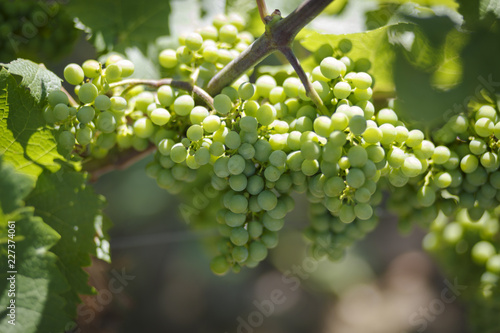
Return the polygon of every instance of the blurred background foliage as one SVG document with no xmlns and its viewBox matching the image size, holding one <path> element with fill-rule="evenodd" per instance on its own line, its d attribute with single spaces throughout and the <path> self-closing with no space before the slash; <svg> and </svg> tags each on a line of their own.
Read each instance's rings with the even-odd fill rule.
<svg viewBox="0 0 500 333">
<path fill-rule="evenodd" d="M 106 213 L 115 225 L 111 232 L 112 265 L 97 261 L 88 269 L 92 284 L 98 291 L 106 289 L 113 270 L 124 271 L 135 279 L 103 305 L 95 303 L 95 296 L 85 296 L 78 323 L 82 332 L 232 332 L 258 308 L 255 304 L 268 300 L 273 289 L 281 289 L 287 298 L 258 328 L 240 329 L 244 332 L 421 332 L 422 327 L 409 319 L 418 309 L 427 307 L 442 293 L 446 272 L 420 249 L 424 232 L 418 229 L 403 235 L 398 230 L 396 218 L 383 209 L 379 211 L 381 222 L 377 230 L 357 245 L 338 263 L 320 262 L 318 268 L 300 278 L 300 288 L 294 291 L 287 279 L 295 267 L 305 263 L 306 246 L 300 231 L 308 224 L 306 199 L 297 195 L 295 213 L 289 216 L 278 247 L 272 251 L 270 258 L 257 268 L 221 277 L 213 276 L 208 266 L 216 228 L 212 199 L 205 192 L 204 178 L 178 196 L 171 196 L 144 174 L 147 159 L 126 170 L 105 175 L 93 186 L 108 199 Z M 444 122 L 454 114 L 466 110 L 470 102 L 479 101 L 494 103 L 498 100 L 500 81 L 500 0 L 336 0 L 299 35 L 294 47 L 306 69 L 320 46 L 326 43 L 336 45 L 342 38 L 349 38 L 354 46 L 349 55 L 354 59 L 367 58 L 373 63 L 369 71 L 375 78 L 375 101 L 380 107 L 397 94 L 398 98 L 394 104 L 399 114 L 422 128 L 428 128 Z M 157 58 L 159 50 L 176 44 L 180 34 L 205 26 L 219 13 L 237 12 L 246 17 L 249 31 L 257 38 L 264 30 L 254 2 L 245 0 L 121 0 L 107 1 L 85 0 L 25 0 L 21 1 L 5 0 L 0 2 L 0 62 L 5 63 L 20 57 L 43 63 L 61 77 L 65 64 L 107 55 L 110 51 L 122 53 L 136 64 L 135 77 L 158 78 L 162 76 Z M 463 303 L 460 298 L 426 323 L 425 332 L 474 332 L 464 314 L 476 306 L 472 303 Z M 258 73 L 288 71 L 285 60 L 273 54 L 260 65 Z M 269 11 L 278 8 L 285 17 L 300 4 L 301 0 L 266 0 Z"/>
</svg>

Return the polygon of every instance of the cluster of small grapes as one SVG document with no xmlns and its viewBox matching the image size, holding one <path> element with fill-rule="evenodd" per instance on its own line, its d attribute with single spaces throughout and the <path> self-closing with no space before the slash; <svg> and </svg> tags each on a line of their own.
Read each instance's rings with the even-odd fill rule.
<svg viewBox="0 0 500 333">
<path fill-rule="evenodd" d="M 244 30 L 246 23 L 244 19 L 239 15 L 235 14 L 230 14 L 229 16 L 221 15 L 216 16 L 213 21 L 213 25 L 207 26 L 194 32 L 184 34 L 179 37 L 180 46 L 176 50 L 172 49 L 166 49 L 160 52 L 159 57 L 159 63 L 165 70 L 165 75 L 171 77 L 175 75 L 184 78 L 188 79 L 200 87 L 205 87 L 212 77 L 221 69 L 240 54 L 244 50 L 254 41 L 252 34 Z M 246 75 L 239 79 L 238 83 L 249 81 Z"/>
<path fill-rule="evenodd" d="M 74 26 L 73 19 L 65 12 L 63 7 L 58 4 L 44 1 L 26 0 L 22 1 L 0 1 L 0 58 L 5 63 L 20 57 L 47 61 L 59 58 L 71 51 L 74 44 L 79 35 L 78 31 Z"/>
<path fill-rule="evenodd" d="M 58 142 L 60 147 L 66 152 L 72 152 L 77 142 L 79 152 L 83 153 L 88 146 L 93 156 L 97 158 L 103 158 L 111 148 L 117 145 L 121 148 L 128 148 L 132 146 L 138 150 L 145 150 L 150 143 L 143 134 L 146 126 L 139 126 L 147 119 L 138 115 L 129 115 L 133 110 L 129 108 L 129 100 L 120 95 L 109 97 L 109 84 L 131 75 L 135 69 L 133 63 L 117 55 L 108 57 L 104 69 L 100 63 L 94 60 L 87 60 L 82 65 L 74 64 L 67 65 L 64 70 L 64 77 L 68 83 L 75 85 L 75 93 L 80 103 L 76 105 L 69 105 L 69 97 L 63 91 L 51 91 L 48 96 L 48 104 L 43 111 L 43 116 L 47 123 L 56 127 L 59 131 Z M 128 115 L 139 119 L 135 137 L 129 133 Z M 89 78 L 84 81 L 85 77 Z"/>
<path fill-rule="evenodd" d="M 499 223 L 500 212 L 498 208 L 487 212 L 478 220 L 471 220 L 466 209 L 461 208 L 454 217 L 447 217 L 441 212 L 432 223 L 429 232 L 424 239 L 423 246 L 426 250 L 439 256 L 449 268 L 458 267 L 463 267 L 463 284 L 466 282 L 472 284 L 480 290 L 483 297 L 488 298 L 495 294 L 499 298 L 497 287 L 500 277 L 500 249 L 498 242 L 500 224 Z"/>
<path fill-rule="evenodd" d="M 133 63 L 116 55 L 110 56 L 104 66 L 93 60 L 66 66 L 64 78 L 73 86 L 81 104 L 69 107 L 67 96 L 60 92 L 52 92 L 43 117 L 58 128 L 60 146 L 84 155 L 88 151 L 96 158 L 103 158 L 112 149 L 133 149 L 141 151 L 153 146 L 157 147 L 154 161 L 147 166 L 147 174 L 157 180 L 159 186 L 177 194 L 186 182 L 194 182 L 201 168 L 212 172 L 211 186 L 222 193 L 222 207 L 217 214 L 222 239 L 219 244 L 220 255 L 212 260 L 211 269 L 217 274 L 257 265 L 278 242 L 278 232 L 284 225 L 284 216 L 294 208 L 291 192 L 306 193 L 311 205 L 311 224 L 305 235 L 312 241 L 311 252 L 316 257 L 341 258 L 345 248 L 374 228 L 378 222 L 374 209 L 382 200 L 382 190 L 388 186 L 394 193 L 391 205 L 399 210 L 404 220 L 412 214 L 432 222 L 439 210 L 451 216 L 459 204 L 473 212 L 477 207 L 487 209 L 498 203 L 487 189 L 472 197 L 473 206 L 461 203 L 478 188 L 483 173 L 491 174 L 489 180 L 496 196 L 498 160 L 494 152 L 496 111 L 486 106 L 478 110 L 475 123 L 468 127 L 469 118 L 454 117 L 433 139 L 442 145 L 436 147 L 419 129 L 410 129 L 390 107 L 377 111 L 371 101 L 373 80 L 366 72 L 371 64 L 366 60 L 354 61 L 346 56 L 352 46 L 347 39 L 335 47 L 324 45 L 314 54 L 318 64 L 308 75 L 313 87 L 329 112 L 323 115 L 308 96 L 300 80 L 292 75 L 278 82 L 271 75 L 262 75 L 250 84 L 246 75 L 214 97 L 212 108 L 195 100 L 192 95 L 166 84 L 148 90 L 145 85 L 119 84 L 121 79 L 134 73 Z M 213 25 L 182 37 L 178 50 L 163 50 L 159 56 L 160 63 L 173 78 L 193 82 L 203 88 L 211 77 L 249 44 L 253 38 L 243 31 L 244 23 L 238 16 L 217 17 Z M 450 141 L 448 134 L 447 130 L 458 132 L 458 139 Z M 492 149 L 479 152 L 480 140 Z M 487 207 L 478 202 L 487 197 L 491 199 Z M 477 138 L 471 139 L 463 133 L 471 130 Z"/>
<path fill-rule="evenodd" d="M 441 145 L 436 147 L 431 141 L 423 140 L 421 152 L 414 151 L 418 155 L 426 154 L 431 157 L 430 164 L 426 166 L 427 172 L 419 178 L 411 179 L 409 185 L 395 190 L 389 205 L 401 216 L 403 221 L 425 221 L 429 222 L 435 219 L 440 210 L 447 216 L 453 216 L 458 208 L 465 208 L 470 218 L 475 221 L 479 220 L 485 212 L 498 206 L 500 202 L 500 177 L 498 153 L 500 133 L 500 124 L 498 120 L 498 112 L 490 105 L 482 105 L 468 115 L 463 114 L 455 115 L 440 129 L 433 133 L 433 141 Z M 395 186 L 399 186 L 395 183 L 391 182 Z"/>
</svg>

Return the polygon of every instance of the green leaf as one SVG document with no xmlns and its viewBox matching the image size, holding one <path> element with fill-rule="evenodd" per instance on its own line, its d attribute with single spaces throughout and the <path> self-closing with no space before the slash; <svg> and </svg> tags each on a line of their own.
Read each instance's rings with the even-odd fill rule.
<svg viewBox="0 0 500 333">
<path fill-rule="evenodd" d="M 137 46 L 145 51 L 148 44 L 154 42 L 157 37 L 169 34 L 169 25 L 170 3 L 168 0 L 157 1 L 155 0 L 145 0 L 141 1 L 129 0 L 115 0 L 111 1 L 89 0 L 73 0 L 67 6 L 67 11 L 71 14 L 76 17 L 87 27 L 92 31 L 92 40 L 96 45 L 99 51 L 112 50 L 120 52 L 127 47 Z"/>
<path fill-rule="evenodd" d="M 42 104 L 37 102 L 30 92 L 30 91 L 19 85 L 11 74 L 10 75 L 5 68 L 0 71 L 0 155 L 4 155 L 4 161 L 12 164 L 17 171 L 29 175 L 34 183 L 39 174 L 45 169 L 56 171 L 61 167 L 57 160 L 64 160 L 62 156 L 57 152 L 57 144 L 52 130 L 46 127 L 42 114 Z M 41 78 L 42 86 L 46 86 Z"/>
<path fill-rule="evenodd" d="M 459 4 L 458 12 L 464 16 L 465 22 L 466 27 L 470 29 L 474 29 L 480 26 L 490 26 L 494 22 L 495 18 L 500 18 L 500 0 L 478 0 L 474 1 L 466 0 L 456 0 Z"/>
<path fill-rule="evenodd" d="M 78 294 L 88 294 L 93 292 L 88 284 L 88 275 L 80 268 L 91 264 L 90 255 L 98 255 L 95 237 L 103 239 L 106 231 L 102 226 L 101 210 L 104 204 L 103 198 L 93 192 L 92 188 L 86 185 L 86 175 L 64 168 L 55 173 L 43 172 L 38 179 L 35 189 L 27 198 L 26 203 L 35 207 L 35 215 L 41 217 L 44 221 L 61 235 L 61 239 L 52 250 L 60 259 L 61 268 L 70 284 L 71 290 L 64 296 L 68 299 L 72 299 L 75 303 L 79 301 Z M 74 312 L 74 304 L 70 304 L 67 310 L 70 314 Z"/>
<path fill-rule="evenodd" d="M 394 90 L 394 86 L 392 78 L 392 71 L 391 64 L 394 59 L 394 52 L 390 38 L 390 32 L 395 28 L 402 24 L 391 26 L 386 26 L 373 30 L 361 33 L 333 35 L 309 31 L 302 35 L 301 44 L 310 51 L 314 52 L 321 46 L 329 43 L 332 47 L 336 48 L 340 40 L 347 39 L 351 41 L 353 46 L 351 51 L 347 54 L 351 59 L 356 60 L 363 58 L 369 59 L 372 65 L 369 72 L 374 76 L 376 81 L 375 90 L 389 92 Z"/>
<path fill-rule="evenodd" d="M 0 64 L 7 68 L 11 74 L 17 75 L 23 77 L 20 86 L 29 89 L 32 95 L 38 103 L 45 100 L 51 90 L 59 90 L 61 87 L 61 79 L 51 71 L 47 70 L 44 66 L 25 59 L 18 59 L 6 64 Z"/>
<path fill-rule="evenodd" d="M 25 175 L 17 173 L 0 158 L 0 234 L 7 235 L 8 221 L 14 221 L 15 237 L 11 238 L 7 237 L 0 242 L 0 251 L 2 258 L 0 265 L 0 303 L 4 306 L 10 305 L 11 299 L 15 299 L 16 315 L 15 326 L 8 322 L 13 319 L 9 315 L 9 310 L 3 307 L 0 313 L 0 331 L 7 333 L 55 332 L 62 332 L 71 320 L 64 312 L 66 301 L 61 295 L 67 291 L 69 286 L 64 276 L 58 267 L 58 257 L 49 250 L 61 237 L 51 228 L 44 223 L 41 218 L 33 216 L 33 209 L 23 208 L 23 199 L 30 187 L 30 179 Z M 15 252 L 15 263 L 7 262 L 8 249 Z M 8 278 L 15 274 L 15 291 L 11 288 Z M 16 296 L 8 295 L 14 291 Z M 16 267 L 8 267 L 12 263 Z M 18 273 L 8 273 L 13 271 Z"/>
</svg>

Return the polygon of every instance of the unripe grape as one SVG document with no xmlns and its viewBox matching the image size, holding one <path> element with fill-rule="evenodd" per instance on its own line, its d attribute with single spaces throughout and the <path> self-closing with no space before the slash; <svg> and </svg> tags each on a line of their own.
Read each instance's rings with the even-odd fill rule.
<svg viewBox="0 0 500 333">
<path fill-rule="evenodd" d="M 81 102 L 85 104 L 92 103 L 98 95 L 98 91 L 97 87 L 93 84 L 88 82 L 80 86 L 80 88 L 78 92 L 78 96 Z"/>
<path fill-rule="evenodd" d="M 95 60 L 87 60 L 82 64 L 82 68 L 84 72 L 85 76 L 86 76 L 93 79 L 99 77 L 101 73 L 101 64 Z"/>
<path fill-rule="evenodd" d="M 175 50 L 171 49 L 166 49 L 162 51 L 161 51 L 159 55 L 159 62 L 162 67 L 168 68 L 172 68 L 176 67 L 178 62 L 177 59 L 177 55 Z"/>
<path fill-rule="evenodd" d="M 77 64 L 73 63 L 68 65 L 67 65 L 64 70 L 64 77 L 67 82 L 73 85 L 77 85 L 81 83 L 83 81 L 84 77 L 84 73 L 83 69 Z"/>
</svg>

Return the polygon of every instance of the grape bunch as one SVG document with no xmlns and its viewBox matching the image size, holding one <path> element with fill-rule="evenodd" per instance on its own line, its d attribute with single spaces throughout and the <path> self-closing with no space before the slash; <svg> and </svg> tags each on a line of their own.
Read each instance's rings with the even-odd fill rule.
<svg viewBox="0 0 500 333">
<path fill-rule="evenodd" d="M 50 61 L 61 57 L 70 52 L 79 35 L 79 31 L 74 26 L 73 18 L 65 11 L 64 7 L 55 2 L 45 1 L 26 0 L 20 1 L 0 1 L 0 57 L 5 63 L 20 57 L 25 58 L 37 59 L 41 61 Z"/>
<path fill-rule="evenodd" d="M 187 183 L 192 183 L 208 170 L 212 187 L 220 193 L 220 205 L 215 217 L 219 227 L 218 255 L 212 260 L 211 269 L 218 274 L 254 266 L 266 258 L 268 251 L 278 244 L 278 233 L 285 225 L 285 216 L 295 208 L 291 193 L 304 193 L 310 203 L 310 224 L 305 231 L 312 257 L 336 260 L 342 257 L 347 247 L 375 228 L 378 221 L 376 210 L 383 198 L 383 191 L 392 191 L 389 206 L 399 213 L 403 227 L 415 222 L 429 225 L 440 213 L 451 218 L 461 211 L 475 221 L 498 205 L 500 182 L 497 153 L 500 130 L 496 109 L 486 104 L 470 115 L 457 115 L 431 136 L 401 120 L 393 109 L 395 102 L 377 111 L 372 101 L 374 80 L 367 72 L 372 64 L 366 59 L 355 60 L 348 57 L 352 43 L 343 39 L 338 45 L 323 45 L 313 54 L 316 63 L 308 77 L 328 112 L 321 111 L 310 98 L 299 78 L 294 75 L 278 78 L 262 72 L 252 83 L 247 73 L 213 97 L 213 103 L 166 81 L 122 80 L 133 73 L 135 65 L 117 54 L 109 56 L 104 65 L 94 60 L 68 65 L 64 71 L 65 80 L 74 86 L 79 103 L 70 106 L 66 95 L 58 91 L 51 92 L 43 115 L 48 123 L 59 131 L 59 147 L 68 153 L 98 159 L 121 150 L 144 150 L 156 146 L 154 160 L 147 166 L 146 173 L 157 181 L 158 185 L 172 193 L 180 193 Z M 176 80 L 188 81 L 203 89 L 214 75 L 249 46 L 254 38 L 244 30 L 245 22 L 237 15 L 216 17 L 212 26 L 181 36 L 179 48 L 162 50 L 158 59 L 165 75 Z"/>
</svg>

